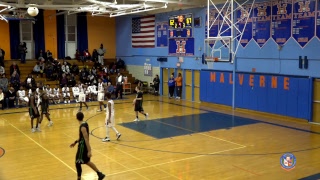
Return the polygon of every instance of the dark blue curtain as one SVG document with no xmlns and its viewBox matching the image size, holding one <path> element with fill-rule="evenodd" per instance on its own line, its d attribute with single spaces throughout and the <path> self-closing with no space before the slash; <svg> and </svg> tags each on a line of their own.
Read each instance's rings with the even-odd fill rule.
<svg viewBox="0 0 320 180">
<path fill-rule="evenodd" d="M 10 40 L 10 45 L 11 59 L 20 59 L 20 55 L 18 51 L 18 47 L 20 42 L 20 21 L 9 21 Z"/>
<path fill-rule="evenodd" d="M 33 34 L 35 46 L 35 57 L 38 57 L 40 50 L 44 50 L 42 51 L 45 52 L 45 43 L 44 26 L 44 21 L 43 10 L 39 10 L 39 12 L 35 19 L 36 19 L 35 24 L 33 26 Z"/>
<path fill-rule="evenodd" d="M 77 16 L 77 49 L 79 49 L 81 53 L 82 52 L 87 49 L 88 49 L 88 39 L 87 22 L 87 13 L 85 12 L 81 13 L 78 13 Z"/>
<path fill-rule="evenodd" d="M 62 15 L 58 15 L 57 18 L 57 45 L 58 47 L 57 46 L 58 54 L 58 59 L 64 59 L 65 57 L 65 18 L 63 13 Z"/>
</svg>

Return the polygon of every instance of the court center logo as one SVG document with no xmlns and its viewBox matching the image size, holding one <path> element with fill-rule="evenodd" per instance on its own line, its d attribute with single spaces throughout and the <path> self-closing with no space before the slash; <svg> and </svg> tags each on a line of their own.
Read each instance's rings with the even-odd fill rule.
<svg viewBox="0 0 320 180">
<path fill-rule="evenodd" d="M 5 154 L 5 150 L 4 149 L 0 147 L 0 158 Z"/>
<path fill-rule="evenodd" d="M 283 169 L 289 171 L 293 169 L 294 167 L 295 169 L 296 161 L 296 157 L 291 153 L 287 153 L 283 154 L 280 158 L 280 163 Z"/>
</svg>

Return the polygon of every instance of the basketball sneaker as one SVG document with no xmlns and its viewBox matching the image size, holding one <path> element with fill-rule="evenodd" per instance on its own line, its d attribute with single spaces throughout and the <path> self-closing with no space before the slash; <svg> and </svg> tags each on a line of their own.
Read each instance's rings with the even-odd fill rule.
<svg viewBox="0 0 320 180">
<path fill-rule="evenodd" d="M 118 141 L 121 136 L 121 134 L 119 133 L 116 134 L 117 139 Z"/>
<path fill-rule="evenodd" d="M 104 174 L 101 172 L 97 172 L 98 178 L 98 180 L 103 180 L 105 178 L 105 174 Z"/>
<path fill-rule="evenodd" d="M 37 129 L 36 127 L 36 130 L 37 132 L 41 132 L 41 130 L 39 126 Z"/>
<path fill-rule="evenodd" d="M 141 121 L 137 118 L 133 120 L 135 121 L 133 122 L 136 122 Z"/>
<path fill-rule="evenodd" d="M 150 114 L 146 113 L 145 118 L 147 120 L 149 115 Z"/>
<path fill-rule="evenodd" d="M 48 127 L 51 127 L 53 125 L 53 121 L 49 121 Z"/>
<path fill-rule="evenodd" d="M 109 142 L 110 141 L 109 137 L 107 137 L 101 140 L 104 142 Z"/>
<path fill-rule="evenodd" d="M 98 108 L 97 112 L 101 112 L 103 110 L 99 109 Z"/>
<path fill-rule="evenodd" d="M 33 128 L 31 130 L 32 133 L 36 132 L 36 130 L 37 129 Z"/>
</svg>

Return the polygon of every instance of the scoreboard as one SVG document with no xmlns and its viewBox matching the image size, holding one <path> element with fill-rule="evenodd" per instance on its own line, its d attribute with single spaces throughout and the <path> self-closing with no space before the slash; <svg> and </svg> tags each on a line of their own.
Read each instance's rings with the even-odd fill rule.
<svg viewBox="0 0 320 180">
<path fill-rule="evenodd" d="M 169 44 L 169 55 L 176 56 L 194 56 L 194 48 L 193 27 L 193 15 L 191 14 L 179 14 L 181 15 L 170 16 L 169 19 L 169 23 L 168 21 L 169 26 L 168 31 L 169 41 L 168 46 Z"/>
<path fill-rule="evenodd" d="M 169 17 L 169 28 L 171 29 L 175 29 L 180 28 L 178 29 L 188 28 L 192 28 L 193 26 L 193 18 L 192 14 L 183 14 L 181 15 L 173 16 Z"/>
</svg>

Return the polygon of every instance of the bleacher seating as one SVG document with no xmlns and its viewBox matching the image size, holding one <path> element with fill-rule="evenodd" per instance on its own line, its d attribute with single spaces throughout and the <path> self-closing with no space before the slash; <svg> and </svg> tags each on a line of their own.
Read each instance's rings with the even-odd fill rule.
<svg viewBox="0 0 320 180">
<path fill-rule="evenodd" d="M 10 79 L 10 67 L 14 61 L 18 65 L 20 72 L 20 82 L 24 82 L 27 76 L 32 73 L 33 68 L 38 60 L 27 60 L 25 64 L 21 64 L 20 61 L 16 60 L 8 60 L 5 63 L 6 78 Z M 49 82 L 43 73 L 43 77 L 40 77 L 36 78 L 35 74 L 34 77 L 37 82 L 42 81 L 45 85 L 49 84 L 51 88 L 53 88 L 57 85 L 59 85 L 59 81 L 50 81 Z M 132 93 L 136 85 L 134 84 L 135 78 L 126 70 L 121 70 L 120 72 L 125 76 L 127 77 L 127 82 L 132 84 L 131 85 L 131 91 Z M 82 68 L 84 64 L 86 66 L 90 68 L 95 64 L 92 62 L 87 62 L 83 63 L 78 61 L 79 60 L 66 60 L 71 64 L 76 63 L 79 67 L 80 71 Z M 105 66 L 109 67 L 109 63 L 116 62 L 116 59 L 105 59 Z M 116 74 L 111 74 L 109 75 L 112 81 L 115 82 L 117 74 L 115 73 Z M 76 76 L 76 80 L 78 81 L 80 76 Z M 60 63 L 64 61 L 59 59 Z"/>
</svg>

